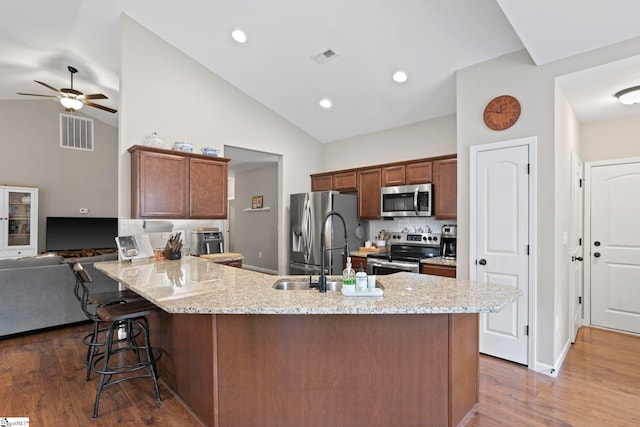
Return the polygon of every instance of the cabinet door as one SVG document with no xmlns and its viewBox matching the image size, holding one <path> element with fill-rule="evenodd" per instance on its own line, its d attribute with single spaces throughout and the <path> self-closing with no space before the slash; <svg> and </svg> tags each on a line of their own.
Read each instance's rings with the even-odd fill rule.
<svg viewBox="0 0 640 427">
<path fill-rule="evenodd" d="M 382 168 L 382 186 L 384 187 L 400 185 L 405 185 L 405 165 L 396 165 Z"/>
<path fill-rule="evenodd" d="M 183 156 L 177 155 L 137 150 L 132 155 L 131 173 L 132 189 L 132 218 L 187 218 L 189 203 L 189 159 Z"/>
<path fill-rule="evenodd" d="M 405 168 L 406 182 L 407 185 L 414 184 L 418 184 L 431 183 L 433 179 L 433 161 L 423 161 L 425 162 L 408 163 Z"/>
<path fill-rule="evenodd" d="M 311 191 L 324 191 L 333 190 L 333 174 L 329 174 L 325 175 L 311 175 Z"/>
<path fill-rule="evenodd" d="M 214 160 L 191 158 L 189 161 L 189 217 L 199 219 L 225 219 L 227 216 L 227 180 L 228 172 L 227 163 Z"/>
<path fill-rule="evenodd" d="M 456 267 L 425 264 L 421 264 L 421 273 L 431 275 L 454 278 L 456 277 Z"/>
<path fill-rule="evenodd" d="M 333 175 L 333 189 L 339 191 L 357 191 L 357 174 L 356 170 L 351 172 L 337 173 Z"/>
<path fill-rule="evenodd" d="M 362 170 L 358 172 L 358 215 L 359 219 L 381 219 L 381 201 L 380 197 L 381 181 L 381 168 L 376 168 L 374 169 Z"/>
<path fill-rule="evenodd" d="M 352 256 L 351 259 L 352 263 L 352 267 L 356 273 L 357 272 L 359 271 L 361 264 L 365 272 L 367 268 L 367 258 L 365 257 L 356 257 Z"/>
<path fill-rule="evenodd" d="M 23 256 L 35 255 L 37 250 L 38 189 L 32 188 L 8 187 L 0 187 L 0 218 L 1 222 L 0 233 L 0 258 L 17 258 Z"/>
<path fill-rule="evenodd" d="M 457 158 L 433 161 L 433 184 L 435 219 L 453 219 L 457 218 Z"/>
</svg>

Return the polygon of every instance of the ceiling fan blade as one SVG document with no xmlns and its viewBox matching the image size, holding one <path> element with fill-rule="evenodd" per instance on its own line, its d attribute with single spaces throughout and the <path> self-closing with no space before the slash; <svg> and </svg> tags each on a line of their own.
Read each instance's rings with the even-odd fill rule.
<svg viewBox="0 0 640 427">
<path fill-rule="evenodd" d="M 79 98 L 84 99 L 88 99 L 86 100 L 93 99 L 108 99 L 108 97 L 106 95 L 102 94 L 88 94 L 86 95 L 80 95 Z"/>
<path fill-rule="evenodd" d="M 117 110 L 104 106 L 87 101 L 85 101 L 84 104 L 93 107 L 98 108 L 111 113 L 116 113 L 117 111 Z"/>
<path fill-rule="evenodd" d="M 59 90 L 45 83 L 40 81 L 34 80 L 35 82 L 40 84 L 56 92 L 60 92 Z"/>
<path fill-rule="evenodd" d="M 16 94 L 22 95 L 33 96 L 46 97 L 55 98 L 59 98 L 59 96 L 51 95 L 32 94 L 29 93 L 18 93 Z"/>
</svg>

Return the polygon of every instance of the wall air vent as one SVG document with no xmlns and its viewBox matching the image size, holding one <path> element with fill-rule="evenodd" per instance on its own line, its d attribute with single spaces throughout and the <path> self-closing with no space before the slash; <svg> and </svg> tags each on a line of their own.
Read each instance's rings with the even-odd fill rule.
<svg viewBox="0 0 640 427">
<path fill-rule="evenodd" d="M 331 49 L 327 49 L 325 50 L 312 56 L 311 55 L 311 59 L 319 65 L 323 65 L 328 62 L 338 57 L 337 53 L 333 50 Z"/>
<path fill-rule="evenodd" d="M 65 148 L 92 151 L 94 150 L 94 122 L 92 119 L 77 117 L 72 115 L 60 114 L 60 147 Z"/>
</svg>

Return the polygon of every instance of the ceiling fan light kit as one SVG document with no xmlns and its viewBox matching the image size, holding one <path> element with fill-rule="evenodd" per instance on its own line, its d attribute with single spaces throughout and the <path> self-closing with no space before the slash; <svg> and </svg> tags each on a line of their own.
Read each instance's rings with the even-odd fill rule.
<svg viewBox="0 0 640 427">
<path fill-rule="evenodd" d="M 636 104 L 640 103 L 640 86 L 637 86 L 629 88 L 620 91 L 615 94 L 615 96 L 622 104 L 629 105 Z"/>
<path fill-rule="evenodd" d="M 45 97 L 54 98 L 58 98 L 67 111 L 76 111 L 80 109 L 85 105 L 100 109 L 112 113 L 116 113 L 117 110 L 88 101 L 92 99 L 108 99 L 108 97 L 103 94 L 89 94 L 85 95 L 81 92 L 73 88 L 73 75 L 79 71 L 72 66 L 68 66 L 67 68 L 71 75 L 71 81 L 70 88 L 64 88 L 58 89 L 46 83 L 35 80 L 35 82 L 57 93 L 57 95 L 47 95 L 24 93 L 17 93 L 20 95 Z"/>
</svg>

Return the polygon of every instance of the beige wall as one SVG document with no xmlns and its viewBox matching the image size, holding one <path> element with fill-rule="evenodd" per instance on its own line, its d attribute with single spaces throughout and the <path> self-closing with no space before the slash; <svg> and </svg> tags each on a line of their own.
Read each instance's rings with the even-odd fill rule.
<svg viewBox="0 0 640 427">
<path fill-rule="evenodd" d="M 557 311 L 567 311 L 567 306 L 556 307 L 557 287 L 568 286 L 564 278 L 558 279 L 556 254 L 565 248 L 558 245 L 557 230 L 565 227 L 562 222 L 556 228 L 556 209 L 557 199 L 570 197 L 562 192 L 556 195 L 556 179 L 566 179 L 565 161 L 561 166 L 556 165 L 556 155 L 564 156 L 568 147 L 559 147 L 560 153 L 556 152 L 555 78 L 560 76 L 636 55 L 640 47 L 640 39 L 633 39 L 616 45 L 541 66 L 536 66 L 524 50 L 457 71 L 458 194 L 458 277 L 464 278 L 469 276 L 469 147 L 476 145 L 531 136 L 536 136 L 538 141 L 537 220 L 537 244 L 536 255 L 538 263 L 536 274 L 536 310 L 531 330 L 535 333 L 536 351 L 532 365 L 538 368 L 555 366 L 559 352 L 557 348 L 555 326 L 556 316 L 567 317 Z M 482 112 L 487 102 L 499 94 L 510 94 L 519 99 L 522 105 L 521 119 L 511 128 L 502 132 L 494 132 L 485 127 L 482 120 Z"/>
<path fill-rule="evenodd" d="M 117 129 L 98 120 L 94 120 L 94 151 L 84 151 L 60 148 L 59 133 L 59 115 L 66 112 L 59 104 L 50 100 L 20 100 L 18 101 L 0 101 L 0 125 L 3 140 L 0 152 L 0 183 L 16 185 L 34 186 L 39 188 L 39 225 L 38 252 L 45 251 L 45 221 L 47 216 L 80 216 L 79 208 L 89 208 L 89 213 L 85 216 L 98 217 L 117 217 L 117 156 L 118 150 Z M 81 112 L 75 112 L 77 116 L 88 117 Z"/>
<path fill-rule="evenodd" d="M 123 15 L 121 19 L 121 57 L 119 183 L 119 215 L 125 218 L 130 217 L 130 160 L 127 150 L 130 146 L 140 143 L 145 135 L 156 131 L 170 145 L 177 140 L 191 141 L 198 152 L 201 146 L 214 146 L 223 151 L 224 144 L 282 155 L 284 159 L 278 173 L 283 186 L 277 201 L 280 211 L 278 241 L 279 269 L 286 272 L 288 217 L 288 194 L 306 191 L 310 188 L 310 175 L 316 166 L 308 159 L 321 159 L 322 147 L 320 143 L 296 127 L 205 68 L 128 17 Z"/>
<path fill-rule="evenodd" d="M 324 163 L 315 165 L 315 172 L 323 172 L 397 161 L 451 154 L 456 153 L 456 115 L 449 115 L 395 128 L 333 142 L 324 145 L 323 149 Z"/>
<path fill-rule="evenodd" d="M 640 115 L 631 117 L 586 123 L 581 126 L 582 160 L 586 162 L 634 157 L 640 157 Z"/>
</svg>

